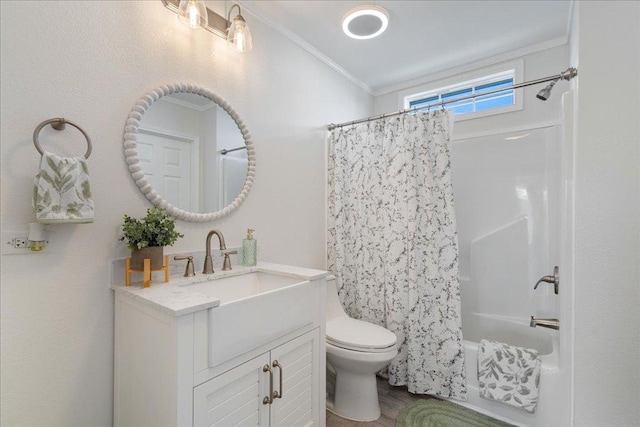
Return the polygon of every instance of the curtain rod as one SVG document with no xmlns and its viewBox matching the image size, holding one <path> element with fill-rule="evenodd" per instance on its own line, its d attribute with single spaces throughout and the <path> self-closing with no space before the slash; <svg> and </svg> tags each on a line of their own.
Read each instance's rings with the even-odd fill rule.
<svg viewBox="0 0 640 427">
<path fill-rule="evenodd" d="M 366 122 L 404 114 L 439 106 L 444 107 L 444 105 L 464 100 L 486 95 L 529 86 L 551 81 L 564 80 L 568 81 L 577 76 L 577 69 L 571 67 L 557 75 L 547 77 L 512 85 L 508 87 L 480 93 L 455 98 L 445 101 L 441 101 L 429 104 L 425 106 L 416 107 L 378 115 L 353 121 L 336 124 L 329 124 L 328 130 Z"/>
</svg>

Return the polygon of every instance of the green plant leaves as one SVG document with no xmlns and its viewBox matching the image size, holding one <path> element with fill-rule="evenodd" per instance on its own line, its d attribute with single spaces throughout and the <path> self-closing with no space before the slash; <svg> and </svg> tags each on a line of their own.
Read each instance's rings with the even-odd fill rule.
<svg viewBox="0 0 640 427">
<path fill-rule="evenodd" d="M 122 228 L 124 235 L 121 240 L 126 240 L 129 249 L 141 249 L 145 247 L 166 246 L 171 246 L 184 235 L 175 230 L 175 219 L 169 216 L 166 211 L 154 205 L 148 209 L 145 217 L 141 219 L 133 218 L 125 214 Z"/>
</svg>

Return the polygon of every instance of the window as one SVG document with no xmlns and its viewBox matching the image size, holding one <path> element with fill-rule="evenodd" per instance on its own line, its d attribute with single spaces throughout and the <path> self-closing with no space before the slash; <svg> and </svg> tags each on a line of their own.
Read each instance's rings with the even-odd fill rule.
<svg viewBox="0 0 640 427">
<path fill-rule="evenodd" d="M 445 101 L 445 108 L 454 112 L 456 116 L 456 120 L 481 117 L 522 109 L 522 101 L 514 89 L 508 89 L 516 82 L 521 80 L 522 69 L 516 64 L 508 64 L 509 69 L 497 70 L 495 67 L 474 73 L 475 76 L 469 73 L 455 80 L 449 79 L 433 83 L 428 86 L 422 86 L 420 92 L 416 93 L 416 89 L 402 93 L 403 101 L 403 108 L 410 109 L 424 107 L 430 105 L 434 108 L 440 108 L 439 104 Z M 478 96 L 453 102 L 446 102 L 471 95 Z M 481 73 L 480 77 L 475 77 Z"/>
</svg>

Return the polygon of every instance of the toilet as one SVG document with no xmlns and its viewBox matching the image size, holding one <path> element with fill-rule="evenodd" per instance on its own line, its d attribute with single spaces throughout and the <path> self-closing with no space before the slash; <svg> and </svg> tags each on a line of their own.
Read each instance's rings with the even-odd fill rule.
<svg viewBox="0 0 640 427">
<path fill-rule="evenodd" d="M 341 417 L 357 421 L 372 421 L 380 418 L 380 411 L 377 388 L 376 373 L 385 367 L 398 353 L 397 337 L 394 333 L 378 325 L 348 317 L 341 304 L 338 296 L 335 277 L 330 276 L 327 280 L 326 325 L 327 390 L 333 390 L 327 397 L 327 409 Z"/>
</svg>

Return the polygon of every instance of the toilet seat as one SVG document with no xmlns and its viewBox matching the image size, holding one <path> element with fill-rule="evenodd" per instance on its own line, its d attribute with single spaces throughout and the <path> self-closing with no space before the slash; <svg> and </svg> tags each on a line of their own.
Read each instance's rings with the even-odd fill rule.
<svg viewBox="0 0 640 427">
<path fill-rule="evenodd" d="M 355 351 L 377 353 L 387 352 L 392 347 L 396 344 L 397 338 L 394 333 L 380 326 L 367 322 L 347 317 L 339 317 L 326 322 L 326 339 L 328 343 L 341 348 Z"/>
</svg>

